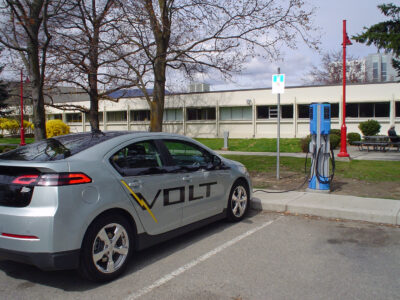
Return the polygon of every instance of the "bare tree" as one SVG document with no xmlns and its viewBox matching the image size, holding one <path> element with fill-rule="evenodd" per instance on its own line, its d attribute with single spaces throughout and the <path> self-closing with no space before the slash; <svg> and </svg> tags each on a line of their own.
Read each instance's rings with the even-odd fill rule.
<svg viewBox="0 0 400 300">
<path fill-rule="evenodd" d="M 62 109 L 74 109 L 89 113 L 89 119 L 92 130 L 99 130 L 98 108 L 100 99 L 110 99 L 108 95 L 114 91 L 134 85 L 132 77 L 129 83 L 126 79 L 127 75 L 118 63 L 120 59 L 112 50 L 123 46 L 119 31 L 115 29 L 119 26 L 122 16 L 119 2 L 115 0 L 67 0 L 71 5 L 76 4 L 75 8 L 64 11 L 65 18 L 59 18 L 57 29 L 56 39 L 51 48 L 52 59 L 50 76 L 53 86 L 62 83 L 81 88 L 90 96 L 90 108 L 88 109 L 82 106 L 53 104 L 52 106 Z"/>
<path fill-rule="evenodd" d="M 321 63 L 319 66 L 313 65 L 311 69 L 303 80 L 306 83 L 317 85 L 338 84 L 342 82 L 343 74 L 343 62 L 342 51 L 334 51 L 332 52 L 327 52 L 322 55 Z M 352 56 L 347 56 L 346 65 L 346 77 L 349 82 L 354 83 L 365 82 L 365 63 L 356 57 Z"/>
<path fill-rule="evenodd" d="M 124 59 L 137 76 L 138 87 L 142 90 L 149 104 L 151 112 L 150 131 L 161 131 L 164 107 L 165 89 L 167 70 L 178 70 L 190 75 L 214 70 L 228 77 L 234 72 L 239 72 L 244 61 L 251 56 L 259 55 L 272 59 L 277 58 L 280 53 L 279 48 L 284 45 L 295 48 L 298 37 L 312 47 L 316 47 L 316 43 L 310 35 L 311 30 L 310 19 L 313 14 L 313 9 L 307 9 L 302 0 L 288 0 L 284 1 L 264 0 L 129 0 L 124 3 L 123 9 L 127 15 L 122 26 L 128 43 L 136 50 L 133 64 L 128 58 Z M 152 94 L 148 93 L 147 88 L 153 86 Z M 138 57 L 142 58 L 141 63 L 137 64 Z"/>
<path fill-rule="evenodd" d="M 3 0 L 0 6 L 1 15 L 0 20 L 1 24 L 0 29 L 0 43 L 12 51 L 17 51 L 24 65 L 28 72 L 31 83 L 34 132 L 36 141 L 46 138 L 44 100 L 43 89 L 45 76 L 47 53 L 52 36 L 49 30 L 49 20 L 58 14 L 59 9 L 63 5 L 63 1 L 47 0 Z"/>
</svg>

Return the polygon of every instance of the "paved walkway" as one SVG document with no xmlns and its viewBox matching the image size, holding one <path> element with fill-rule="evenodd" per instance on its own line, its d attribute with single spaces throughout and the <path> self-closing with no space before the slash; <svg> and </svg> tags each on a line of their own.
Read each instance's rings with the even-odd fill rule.
<svg viewBox="0 0 400 300">
<path fill-rule="evenodd" d="M 294 191 L 290 192 L 278 193 L 274 190 L 263 190 L 263 192 L 254 192 L 251 204 L 252 208 L 268 211 L 293 213 L 340 219 L 357 220 L 385 224 L 400 225 L 400 200 L 393 200 L 374 198 L 370 198 L 314 192 L 300 192 Z M 385 152 L 365 151 L 359 151 L 357 147 L 349 146 L 347 149 L 351 159 L 360 160 L 373 160 L 400 161 L 400 152 L 393 150 Z M 276 156 L 276 152 L 247 152 L 225 151 L 216 151 L 221 154 L 243 155 Z M 287 156 L 303 158 L 307 155 L 303 153 L 281 153 L 281 156 Z M 335 150 L 335 159 L 341 161 L 348 161 L 348 158 L 338 158 L 337 154 L 340 150 Z"/>
<path fill-rule="evenodd" d="M 375 160 L 396 161 L 400 161 L 400 151 L 395 150 L 391 150 L 386 152 L 376 151 L 362 151 L 358 150 L 358 147 L 352 146 L 347 147 L 347 151 L 350 155 L 350 159 L 361 160 Z M 269 156 L 276 156 L 276 152 L 253 152 L 231 151 L 226 151 L 218 150 L 217 153 L 227 155 L 246 155 Z M 280 153 L 280 156 L 284 157 L 285 156 L 294 157 L 305 158 L 306 154 L 304 153 Z M 337 155 L 340 150 L 334 150 L 335 155 L 335 159 L 341 161 L 345 161 L 349 158 L 338 158 Z"/>
</svg>

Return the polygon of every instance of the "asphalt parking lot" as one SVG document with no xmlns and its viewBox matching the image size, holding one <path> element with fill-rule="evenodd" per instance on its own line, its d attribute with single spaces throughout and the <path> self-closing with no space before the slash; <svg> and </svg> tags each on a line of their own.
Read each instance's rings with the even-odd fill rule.
<svg viewBox="0 0 400 300">
<path fill-rule="evenodd" d="M 44 272 L 33 267 L 6 261 L 0 261 L 0 298 L 6 299 L 192 299 L 398 299 L 400 292 L 400 228 L 366 223 L 313 218 L 252 211 L 250 216 L 241 223 L 233 224 L 222 221 L 136 254 L 136 260 L 130 265 L 126 274 L 114 282 L 102 285 L 85 282 L 73 271 Z"/>
</svg>

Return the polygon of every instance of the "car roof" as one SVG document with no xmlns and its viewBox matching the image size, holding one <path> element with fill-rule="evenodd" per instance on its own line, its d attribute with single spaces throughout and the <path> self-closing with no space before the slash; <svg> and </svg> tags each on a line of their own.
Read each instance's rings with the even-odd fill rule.
<svg viewBox="0 0 400 300">
<path fill-rule="evenodd" d="M 47 139 L 15 149 L 0 155 L 0 160 L 5 161 L 23 161 L 40 162 L 53 161 L 84 160 L 99 160 L 107 153 L 125 142 L 129 142 L 139 138 L 169 138 L 190 141 L 198 143 L 187 137 L 177 134 L 161 132 L 133 131 L 98 131 L 94 132 L 89 132 L 69 134 Z"/>
</svg>

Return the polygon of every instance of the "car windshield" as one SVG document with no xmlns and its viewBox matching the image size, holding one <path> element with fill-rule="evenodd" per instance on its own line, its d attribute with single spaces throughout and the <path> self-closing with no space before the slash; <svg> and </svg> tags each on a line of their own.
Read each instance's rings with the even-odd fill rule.
<svg viewBox="0 0 400 300">
<path fill-rule="evenodd" d="M 76 154 L 95 145 L 117 136 L 124 134 L 126 132 L 103 132 L 93 134 L 91 133 L 70 134 L 47 139 L 18 148 L 2 154 L 0 156 L 0 160 L 38 161 L 48 161 L 64 159 Z"/>
</svg>

